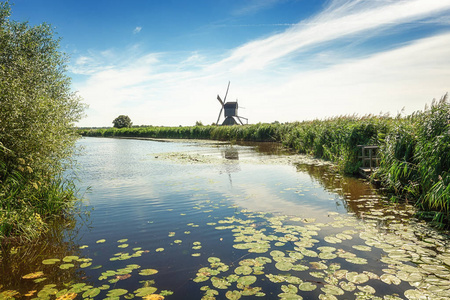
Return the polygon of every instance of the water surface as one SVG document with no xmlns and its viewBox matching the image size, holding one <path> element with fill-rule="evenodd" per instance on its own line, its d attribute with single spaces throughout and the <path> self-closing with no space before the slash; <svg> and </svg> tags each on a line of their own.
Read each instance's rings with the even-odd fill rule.
<svg viewBox="0 0 450 300">
<path fill-rule="evenodd" d="M 56 226 L 52 235 L 36 245 L 3 249 L 1 283 L 4 298 L 17 292 L 15 296 L 48 299 L 63 295 L 71 295 L 80 299 L 94 295 L 96 299 L 115 298 L 127 299 L 160 293 L 168 299 L 262 299 L 428 299 L 445 299 L 449 298 L 450 256 L 447 236 L 414 219 L 411 204 L 391 204 L 365 180 L 340 176 L 328 164 L 296 155 L 287 154 L 276 144 L 231 145 L 224 143 L 190 141 L 180 142 L 164 142 L 147 140 L 86 138 L 79 141 L 84 150 L 77 158 L 80 191 L 89 189 L 85 196 L 90 216 L 81 218 L 70 229 Z M 36 278 L 24 279 L 24 275 L 39 271 Z"/>
</svg>

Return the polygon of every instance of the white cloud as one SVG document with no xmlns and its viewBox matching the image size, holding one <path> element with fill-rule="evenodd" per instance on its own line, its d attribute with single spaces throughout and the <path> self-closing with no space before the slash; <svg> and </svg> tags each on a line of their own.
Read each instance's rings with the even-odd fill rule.
<svg viewBox="0 0 450 300">
<path fill-rule="evenodd" d="M 138 26 L 133 30 L 133 34 L 137 34 L 141 32 L 140 31 L 142 30 L 142 27 Z"/>
<path fill-rule="evenodd" d="M 74 73 L 88 75 L 88 80 L 76 82 L 76 87 L 89 105 L 88 118 L 80 122 L 80 126 L 108 126 L 117 115 L 127 113 L 135 124 L 170 125 L 192 125 L 198 120 L 207 125 L 216 121 L 220 106 L 215 98 L 217 94 L 224 95 L 228 80 L 232 81 L 228 97 L 229 101 L 239 98 L 241 106 L 247 107 L 239 113 L 252 122 L 290 121 L 319 118 L 355 113 L 362 114 L 385 112 L 396 113 L 404 107 L 410 112 L 421 108 L 433 98 L 439 98 L 447 91 L 450 80 L 450 33 L 443 33 L 398 45 L 391 45 L 389 50 L 378 53 L 372 48 L 370 54 L 351 57 L 341 49 L 332 47 L 333 42 L 361 35 L 380 35 L 386 27 L 394 29 L 410 23 L 446 20 L 444 15 L 450 8 L 450 0 L 376 1 L 348 1 L 338 0 L 332 2 L 323 12 L 290 28 L 282 33 L 246 44 L 233 50 L 223 59 L 205 55 L 202 51 L 187 53 L 141 53 L 138 47 L 132 47 L 123 52 L 107 51 L 80 56 L 72 69 Z M 313 62 L 319 62 L 320 67 L 305 67 Z"/>
</svg>

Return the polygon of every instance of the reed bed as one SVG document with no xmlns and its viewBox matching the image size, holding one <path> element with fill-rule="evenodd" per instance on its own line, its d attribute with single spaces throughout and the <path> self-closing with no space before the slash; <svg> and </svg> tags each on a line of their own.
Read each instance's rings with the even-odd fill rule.
<svg viewBox="0 0 450 300">
<path fill-rule="evenodd" d="M 382 186 L 392 193 L 394 201 L 413 201 L 422 212 L 422 217 L 431 217 L 433 222 L 443 224 L 450 219 L 450 107 L 447 94 L 438 101 L 433 101 L 429 107 L 406 116 L 373 115 L 359 116 L 355 115 L 334 117 L 329 119 L 280 124 L 257 124 L 241 126 L 150 127 L 94 129 L 80 129 L 79 133 L 84 136 L 113 137 L 181 138 L 186 139 L 206 139 L 236 141 L 263 141 L 278 142 L 295 151 L 335 162 L 341 172 L 349 174 L 357 174 L 361 163 L 358 157 L 361 150 L 357 145 L 379 145 L 380 164 L 378 169 L 372 175 L 372 179 L 380 181 Z"/>
</svg>

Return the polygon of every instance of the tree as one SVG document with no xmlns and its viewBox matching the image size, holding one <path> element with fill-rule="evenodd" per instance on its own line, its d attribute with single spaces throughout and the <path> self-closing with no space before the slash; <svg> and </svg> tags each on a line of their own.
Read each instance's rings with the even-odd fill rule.
<svg viewBox="0 0 450 300">
<path fill-rule="evenodd" d="M 126 115 L 120 115 L 115 119 L 114 119 L 112 123 L 113 123 L 115 128 L 122 128 L 127 127 L 127 128 L 132 126 L 132 123 L 130 118 Z"/>
<path fill-rule="evenodd" d="M 4 199 L 20 199 L 24 202 L 41 201 L 43 196 L 43 190 L 51 188 L 67 167 L 74 150 L 74 145 L 78 136 L 73 125 L 82 117 L 85 106 L 78 95 L 71 91 L 71 80 L 65 73 L 67 69 L 67 56 L 59 50 L 60 39 L 54 37 L 55 33 L 50 25 L 45 23 L 37 26 L 31 26 L 26 22 L 18 22 L 10 20 L 10 6 L 7 2 L 0 2 L 0 201 L 1 207 L 6 205 Z"/>
</svg>

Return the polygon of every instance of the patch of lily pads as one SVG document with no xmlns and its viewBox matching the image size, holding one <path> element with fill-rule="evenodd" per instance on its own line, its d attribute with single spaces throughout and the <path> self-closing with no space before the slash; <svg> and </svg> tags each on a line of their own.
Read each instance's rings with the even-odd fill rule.
<svg viewBox="0 0 450 300">
<path fill-rule="evenodd" d="M 380 230 L 377 222 L 363 222 L 352 216 L 346 216 L 330 213 L 332 220 L 328 223 L 316 223 L 312 220 L 299 219 L 247 212 L 240 218 L 233 216 L 220 221 L 215 230 L 232 230 L 234 237 L 234 251 L 242 251 L 243 260 L 226 263 L 215 257 L 209 258 L 210 266 L 199 269 L 193 281 L 203 285 L 201 289 L 205 292 L 203 299 L 214 299 L 218 298 L 239 299 L 246 295 L 265 296 L 264 289 L 268 283 L 277 285 L 279 289 L 278 299 L 317 299 L 337 299 L 341 297 L 356 299 L 416 299 L 450 299 L 450 249 L 442 242 L 442 235 L 435 238 L 428 237 L 430 233 L 424 224 L 418 223 L 414 227 L 409 224 L 389 218 L 391 227 L 386 230 Z M 384 253 L 379 263 L 370 253 L 374 248 Z M 320 234 L 321 230 L 341 228 L 341 232 L 325 235 Z M 380 264 L 384 267 L 381 271 L 377 268 L 371 272 L 372 263 Z M 403 295 L 398 295 L 398 290 L 389 287 L 402 285 Z M 343 244 L 353 239 L 358 243 L 348 246 Z M 385 293 L 390 290 L 397 292 Z"/>
<path fill-rule="evenodd" d="M 140 265 L 134 264 L 127 264 L 122 267 L 112 270 L 103 270 L 102 266 L 98 265 L 91 267 L 91 270 L 98 270 L 99 274 L 97 280 L 89 280 L 97 284 L 88 284 L 84 282 L 72 282 L 58 285 L 48 282 L 47 276 L 55 272 L 55 268 L 60 269 L 62 273 L 67 270 L 78 268 L 87 268 L 91 266 L 93 259 L 84 257 L 74 256 L 66 256 L 62 258 L 46 258 L 42 260 L 41 270 L 26 274 L 21 277 L 22 280 L 34 283 L 34 288 L 23 294 L 18 291 L 10 290 L 1 290 L 2 286 L 0 286 L 0 299 L 16 299 L 22 297 L 27 297 L 30 299 L 45 300 L 52 299 L 62 300 L 71 299 L 93 299 L 102 296 L 102 299 L 118 299 L 122 298 L 129 299 L 140 297 L 144 299 L 163 299 L 167 296 L 172 295 L 172 291 L 164 290 L 158 291 L 158 288 L 154 286 L 154 280 L 147 280 L 159 272 L 155 269 L 143 269 Z M 139 247 L 135 247 L 132 252 L 121 252 L 114 255 L 110 260 L 127 260 L 140 256 L 150 251 L 143 250 Z M 142 286 L 135 290 L 129 290 L 120 287 L 120 282 L 131 277 L 135 277 L 139 279 Z M 126 238 L 118 241 L 118 248 L 125 249 Z M 97 244 L 105 243 L 107 240 L 100 240 Z M 47 282 L 43 287 L 42 282 Z"/>
</svg>

